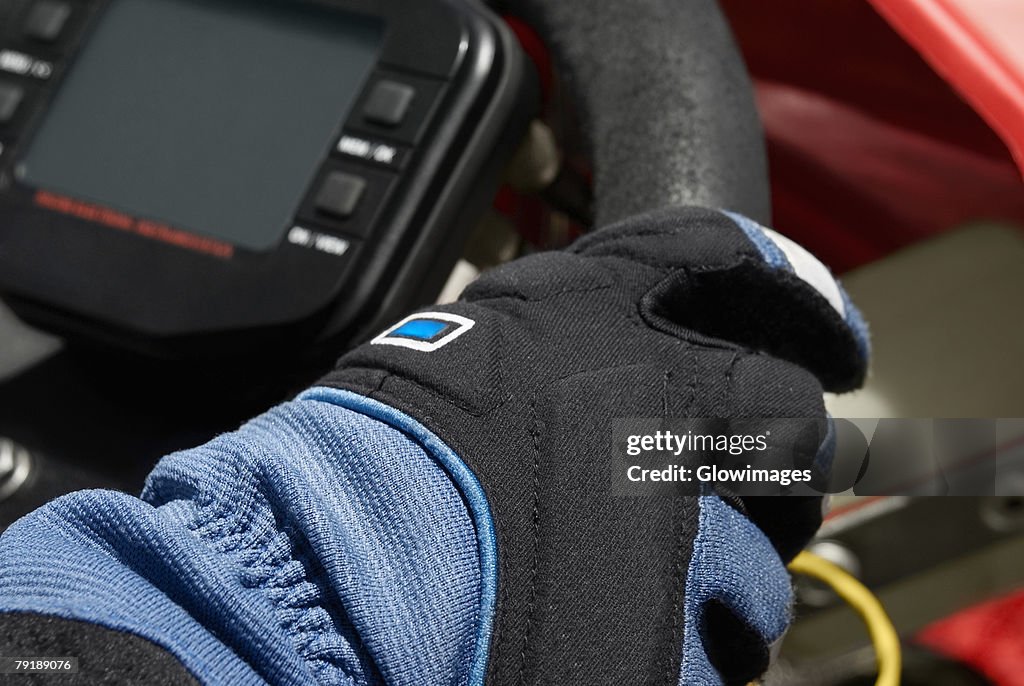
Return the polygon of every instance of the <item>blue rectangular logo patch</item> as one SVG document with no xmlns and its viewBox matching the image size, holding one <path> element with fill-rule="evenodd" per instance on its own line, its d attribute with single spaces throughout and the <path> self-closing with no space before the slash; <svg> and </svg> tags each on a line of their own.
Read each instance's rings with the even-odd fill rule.
<svg viewBox="0 0 1024 686">
<path fill-rule="evenodd" d="M 426 352 L 436 350 L 462 335 L 474 326 L 475 321 L 455 314 L 436 312 L 423 312 L 408 317 L 382 333 L 370 342 L 374 345 L 391 345 Z"/>
</svg>

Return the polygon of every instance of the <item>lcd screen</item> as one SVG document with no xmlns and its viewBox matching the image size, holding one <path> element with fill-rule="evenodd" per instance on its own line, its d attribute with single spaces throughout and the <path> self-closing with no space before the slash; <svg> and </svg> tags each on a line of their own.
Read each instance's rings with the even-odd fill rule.
<svg viewBox="0 0 1024 686">
<path fill-rule="evenodd" d="M 374 64 L 384 28 L 374 20 L 295 2 L 215 0 L 112 0 L 66 76 L 17 170 L 24 183 L 260 251 L 276 246 L 288 228 L 290 220 Z"/>
</svg>

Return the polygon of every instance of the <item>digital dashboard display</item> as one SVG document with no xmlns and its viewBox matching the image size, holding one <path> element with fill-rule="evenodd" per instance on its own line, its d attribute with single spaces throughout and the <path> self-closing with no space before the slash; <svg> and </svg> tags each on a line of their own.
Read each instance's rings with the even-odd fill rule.
<svg viewBox="0 0 1024 686">
<path fill-rule="evenodd" d="M 383 39 L 383 26 L 377 21 L 306 4 L 266 0 L 112 0 L 83 45 L 18 166 L 19 179 L 28 184 L 254 250 L 270 250 L 284 237 L 293 215 L 374 64 Z"/>
</svg>

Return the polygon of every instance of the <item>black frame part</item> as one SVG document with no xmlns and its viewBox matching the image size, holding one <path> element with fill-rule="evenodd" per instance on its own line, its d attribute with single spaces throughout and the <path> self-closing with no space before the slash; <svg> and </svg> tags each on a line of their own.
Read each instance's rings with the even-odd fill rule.
<svg viewBox="0 0 1024 686">
<path fill-rule="evenodd" d="M 469 230 L 494 196 L 501 170 L 537 109 L 536 76 L 511 31 L 482 5 L 470 0 L 298 0 L 325 8 L 379 19 L 386 29 L 380 55 L 355 104 L 320 161 L 320 170 L 277 246 L 267 251 L 251 250 L 19 182 L 17 164 L 67 70 L 111 0 L 78 3 L 56 43 L 37 43 L 19 33 L 20 20 L 33 4 L 27 0 L 0 3 L 0 81 L 18 84 L 26 94 L 14 117 L 0 128 L 0 291 L 24 320 L 65 335 L 163 357 L 219 359 L 262 355 L 271 350 L 301 351 L 306 356 L 358 341 L 406 311 L 434 299 L 458 256 Z M 413 85 L 420 96 L 409 105 L 406 123 L 398 127 L 379 125 L 362 115 L 363 105 L 376 85 L 387 80 Z M 315 206 L 323 180 L 338 172 L 354 174 L 367 181 L 357 210 L 347 217 L 327 214 Z"/>
</svg>

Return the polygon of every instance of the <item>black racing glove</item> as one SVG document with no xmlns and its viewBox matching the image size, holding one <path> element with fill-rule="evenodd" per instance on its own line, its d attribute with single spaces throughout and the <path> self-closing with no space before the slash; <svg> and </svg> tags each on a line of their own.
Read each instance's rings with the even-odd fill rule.
<svg viewBox="0 0 1024 686">
<path fill-rule="evenodd" d="M 770 648 L 787 626 L 790 592 L 783 564 L 804 546 L 821 522 L 819 498 L 623 497 L 611 493 L 611 424 L 622 417 L 825 417 L 822 390 L 843 391 L 859 386 L 866 372 L 867 344 L 863 322 L 827 270 L 798 246 L 742 217 L 704 209 L 672 209 L 631 219 L 582 238 L 567 250 L 532 255 L 488 272 L 468 287 L 459 302 L 414 315 L 343 357 L 321 385 L 350 391 L 383 403 L 430 430 L 475 476 L 484 496 L 465 495 L 478 527 L 494 533 L 491 567 L 493 597 L 486 664 L 489 684 L 747 683 L 767 667 Z"/>
</svg>

